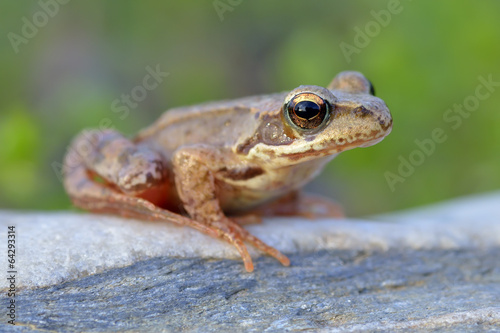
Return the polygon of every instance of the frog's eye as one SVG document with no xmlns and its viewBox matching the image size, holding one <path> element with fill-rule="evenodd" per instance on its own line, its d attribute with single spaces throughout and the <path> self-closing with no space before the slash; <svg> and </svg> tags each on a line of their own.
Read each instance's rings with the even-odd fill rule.
<svg viewBox="0 0 500 333">
<path fill-rule="evenodd" d="M 328 116 L 328 105 L 326 101 L 317 95 L 312 93 L 299 93 L 292 98 L 285 106 L 285 112 L 292 123 L 302 129 L 314 129 L 321 125 Z"/>
</svg>

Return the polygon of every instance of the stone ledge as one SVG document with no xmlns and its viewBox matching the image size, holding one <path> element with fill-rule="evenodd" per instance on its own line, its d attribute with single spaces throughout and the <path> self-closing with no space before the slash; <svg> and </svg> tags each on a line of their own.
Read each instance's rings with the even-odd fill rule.
<svg viewBox="0 0 500 333">
<path fill-rule="evenodd" d="M 415 331 L 497 331 L 500 325 L 500 214 L 500 193 L 466 198 L 422 209 L 374 217 L 370 220 L 334 220 L 268 219 L 261 225 L 248 226 L 254 234 L 288 254 L 292 262 L 291 267 L 283 267 L 274 259 L 254 252 L 256 271 L 246 274 L 236 252 L 231 246 L 190 229 L 167 224 L 127 220 L 114 217 L 66 212 L 52 213 L 0 212 L 0 225 L 4 234 L 8 225 L 16 225 L 18 285 L 22 287 L 16 294 L 17 327 L 0 322 L 0 331 L 30 332 L 61 331 L 67 332 L 240 331 L 272 332 L 309 330 L 334 332 Z M 2 305 L 9 301 L 5 292 L 1 297 Z"/>
<path fill-rule="evenodd" d="M 232 246 L 204 235 L 192 229 L 164 223 L 130 220 L 107 216 L 66 212 L 49 213 L 45 212 L 23 213 L 0 211 L 0 226 L 5 234 L 8 225 L 16 225 L 18 284 L 18 288 L 38 288 L 129 265 L 139 261 L 157 257 L 196 258 L 226 258 L 239 259 L 238 253 Z M 347 219 L 339 220 L 306 220 L 294 218 L 267 219 L 262 225 L 247 226 L 250 231 L 267 243 L 288 254 L 324 250 L 362 250 L 366 251 L 396 249 L 453 249 L 500 247 L 500 212 L 497 207 L 500 200 L 500 192 L 487 195 L 461 199 L 428 208 L 376 217 L 372 220 Z M 1 279 L 0 288 L 6 289 L 6 281 Z M 250 248 L 253 258 L 261 254 Z M 6 259 L 4 255 L 2 266 L 7 267 Z"/>
<path fill-rule="evenodd" d="M 500 248 L 485 250 L 397 250 L 387 251 L 325 250 L 317 252 L 291 254 L 293 267 L 281 267 L 271 258 L 262 256 L 256 260 L 259 269 L 252 274 L 244 273 L 239 262 L 231 260 L 179 259 L 163 257 L 142 261 L 130 266 L 111 270 L 55 286 L 24 291 L 18 295 L 18 322 L 28 331 L 45 330 L 71 332 L 136 332 L 185 331 L 224 332 L 247 331 L 264 332 L 300 331 L 365 332 L 403 330 L 407 331 L 438 330 L 442 332 L 497 330 L 500 324 L 500 268 L 498 263 Z M 0 325 L 0 331 L 9 325 Z"/>
</svg>

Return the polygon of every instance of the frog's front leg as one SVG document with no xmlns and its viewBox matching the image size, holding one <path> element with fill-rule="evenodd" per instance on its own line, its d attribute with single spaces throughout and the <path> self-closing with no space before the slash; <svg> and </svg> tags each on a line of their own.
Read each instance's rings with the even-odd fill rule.
<svg viewBox="0 0 500 333">
<path fill-rule="evenodd" d="M 192 219 L 204 223 L 218 233 L 219 237 L 224 239 L 235 246 L 241 254 L 247 271 L 253 271 L 253 264 L 244 242 L 245 240 L 262 251 L 276 258 L 285 266 L 289 266 L 289 259 L 277 250 L 267 245 L 232 220 L 225 216 L 220 206 L 215 181 L 215 174 L 218 170 L 231 168 L 232 161 L 228 160 L 224 156 L 208 146 L 198 145 L 179 149 L 174 155 L 173 163 L 176 187 L 180 198 L 186 210 Z"/>
</svg>

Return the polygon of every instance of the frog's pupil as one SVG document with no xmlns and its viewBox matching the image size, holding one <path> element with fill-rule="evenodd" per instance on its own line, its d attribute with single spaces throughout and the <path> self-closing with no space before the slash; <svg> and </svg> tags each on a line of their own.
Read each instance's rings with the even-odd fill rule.
<svg viewBox="0 0 500 333">
<path fill-rule="evenodd" d="M 295 107 L 295 114 L 299 117 L 305 119 L 311 119 L 317 116 L 320 112 L 320 106 L 317 104 L 313 102 L 309 101 L 300 101 Z"/>
</svg>

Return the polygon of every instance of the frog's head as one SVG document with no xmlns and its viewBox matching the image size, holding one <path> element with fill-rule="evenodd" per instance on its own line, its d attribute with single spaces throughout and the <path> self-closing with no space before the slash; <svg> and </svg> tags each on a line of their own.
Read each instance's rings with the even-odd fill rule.
<svg viewBox="0 0 500 333">
<path fill-rule="evenodd" d="M 255 150 L 255 157 L 271 157 L 275 166 L 295 164 L 313 160 L 321 157 L 334 156 L 343 151 L 357 147 L 368 147 L 381 141 L 392 130 L 392 118 L 389 110 L 383 100 L 374 96 L 374 90 L 369 80 L 360 73 L 356 72 L 343 72 L 338 74 L 327 88 L 316 86 L 301 86 L 291 91 L 285 98 L 279 115 L 280 119 L 274 118 L 274 128 L 280 127 L 281 135 L 273 135 L 277 140 L 263 140 L 265 144 Z M 266 133 L 262 133 L 261 138 L 269 137 Z"/>
</svg>

